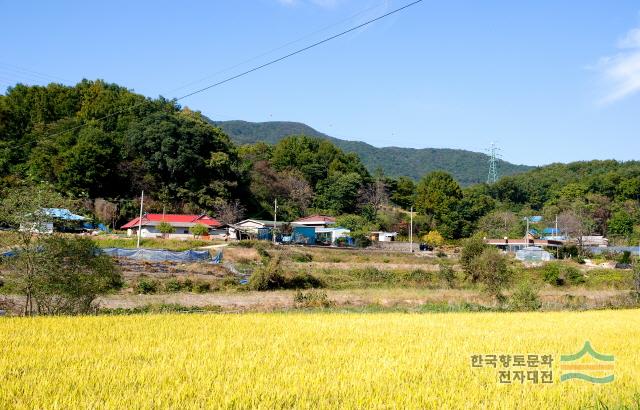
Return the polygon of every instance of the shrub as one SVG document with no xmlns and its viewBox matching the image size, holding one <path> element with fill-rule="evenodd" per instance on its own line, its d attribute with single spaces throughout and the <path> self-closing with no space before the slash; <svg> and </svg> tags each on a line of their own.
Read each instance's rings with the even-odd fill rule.
<svg viewBox="0 0 640 410">
<path fill-rule="evenodd" d="M 482 284 L 485 291 L 494 297 L 500 303 L 504 302 L 505 298 L 502 294 L 502 290 L 510 284 L 514 273 L 509 269 L 506 256 L 501 253 L 495 248 L 486 248 L 479 257 L 475 258 L 473 262 L 473 271 L 477 276 L 477 280 Z"/>
<path fill-rule="evenodd" d="M 152 294 L 157 292 L 158 287 L 158 283 L 157 281 L 145 279 L 143 278 L 144 279 L 139 279 L 136 285 L 135 289 L 136 293 L 143 294 Z"/>
<path fill-rule="evenodd" d="M 440 233 L 436 230 L 437 231 L 431 231 L 427 234 L 422 237 L 423 241 L 430 245 L 434 247 L 436 247 L 440 246 L 444 244 L 444 239 Z"/>
<path fill-rule="evenodd" d="M 394 277 L 392 273 L 380 270 L 376 268 L 372 267 L 368 267 L 366 268 L 352 271 L 354 275 L 361 279 L 368 281 L 391 281 Z"/>
<path fill-rule="evenodd" d="M 325 292 L 314 290 L 307 292 L 298 291 L 294 296 L 294 305 L 298 308 L 327 308 L 332 306 L 335 304 L 330 300 Z"/>
<path fill-rule="evenodd" d="M 267 251 L 264 244 L 262 243 L 256 243 L 254 247 L 254 248 L 258 254 L 262 259 L 264 264 L 268 263 L 268 262 L 271 258 L 271 256 Z"/>
<path fill-rule="evenodd" d="M 447 254 L 446 253 L 442 251 L 438 251 L 436 254 L 437 257 L 440 258 L 446 258 L 447 256 Z"/>
<path fill-rule="evenodd" d="M 291 259 L 296 262 L 305 263 L 311 262 L 313 261 L 313 257 L 311 254 L 307 253 L 294 253 L 291 255 Z"/>
<path fill-rule="evenodd" d="M 577 257 L 579 253 L 579 248 L 575 245 L 564 245 L 558 249 L 558 254 L 559 258 L 572 258 Z"/>
<path fill-rule="evenodd" d="M 467 278 L 474 282 L 475 282 L 479 279 L 479 275 L 475 270 L 475 260 L 481 256 L 486 247 L 486 246 L 482 238 L 476 236 L 463 240 L 463 244 L 460 257 L 460 261 L 463 270 Z"/>
<path fill-rule="evenodd" d="M 412 282 L 420 283 L 424 283 L 432 281 L 432 273 L 421 269 L 415 269 L 404 275 L 404 280 Z"/>
<path fill-rule="evenodd" d="M 528 281 L 522 281 L 512 295 L 510 301 L 510 306 L 512 310 L 521 311 L 539 310 L 542 306 L 537 289 Z"/>
<path fill-rule="evenodd" d="M 206 226 L 202 224 L 196 224 L 189 228 L 190 233 L 195 236 L 198 237 L 208 234 L 209 230 L 210 229 Z"/>
<path fill-rule="evenodd" d="M 174 227 L 170 224 L 164 221 L 157 225 L 157 229 L 160 233 L 165 234 L 170 234 L 174 232 L 175 231 Z"/>
<path fill-rule="evenodd" d="M 272 258 L 263 266 L 256 268 L 249 279 L 249 288 L 261 291 L 279 289 L 283 288 L 286 282 L 286 281 L 281 269 L 281 260 L 282 256 L 279 254 Z"/>
<path fill-rule="evenodd" d="M 198 282 L 193 286 L 192 290 L 196 292 L 197 293 L 205 293 L 210 291 L 211 287 L 210 283 L 206 282 Z"/>
<path fill-rule="evenodd" d="M 562 286 L 566 284 L 575 285 L 580 284 L 585 282 L 585 279 L 580 270 L 574 267 L 558 262 L 553 262 L 545 265 L 543 272 L 543 277 L 544 281 L 556 286 Z"/>
<path fill-rule="evenodd" d="M 619 259 L 619 263 L 625 265 L 630 265 L 631 263 L 631 252 L 627 250 L 625 250 L 622 254 Z"/>
<path fill-rule="evenodd" d="M 323 287 L 322 281 L 314 276 L 308 273 L 299 273 L 294 275 L 290 278 L 285 278 L 285 282 L 283 287 L 290 289 L 300 289 L 319 288 Z"/>
<path fill-rule="evenodd" d="M 180 281 L 176 279 L 171 279 L 167 281 L 166 281 L 164 285 L 164 287 L 165 291 L 170 292 L 179 292 L 184 288 L 184 284 Z"/>
<path fill-rule="evenodd" d="M 438 275 L 439 279 L 452 289 L 455 285 L 455 281 L 456 277 L 454 269 L 450 266 L 441 263 L 439 266 Z"/>
</svg>

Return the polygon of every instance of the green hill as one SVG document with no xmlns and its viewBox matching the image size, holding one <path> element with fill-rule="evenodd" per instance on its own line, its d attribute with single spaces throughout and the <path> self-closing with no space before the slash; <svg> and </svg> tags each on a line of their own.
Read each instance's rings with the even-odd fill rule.
<svg viewBox="0 0 640 410">
<path fill-rule="evenodd" d="M 393 147 L 378 148 L 364 142 L 343 140 L 326 135 L 305 124 L 294 122 L 266 122 L 258 123 L 235 120 L 233 121 L 210 121 L 225 131 L 233 141 L 239 144 L 249 144 L 261 141 L 272 144 L 289 135 L 306 135 L 328 139 L 344 151 L 357 153 L 367 168 L 372 172 L 379 168 L 383 169 L 386 175 L 397 177 L 403 175 L 418 179 L 426 173 L 435 170 L 443 170 L 450 173 L 464 186 L 485 181 L 488 170 L 488 156 L 484 154 L 470 151 L 454 149 L 430 148 L 420 149 Z M 499 161 L 498 169 L 500 176 L 517 174 L 534 168 L 529 166 L 512 164 L 505 161 Z"/>
</svg>

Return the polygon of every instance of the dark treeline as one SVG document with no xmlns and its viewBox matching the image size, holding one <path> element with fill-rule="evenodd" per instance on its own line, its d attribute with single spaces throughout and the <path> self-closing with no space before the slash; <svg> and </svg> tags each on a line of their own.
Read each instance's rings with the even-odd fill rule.
<svg viewBox="0 0 640 410">
<path fill-rule="evenodd" d="M 634 241 L 639 238 L 640 162 L 597 161 L 552 165 L 504 178 L 492 185 L 480 184 L 463 189 L 449 174 L 437 171 L 427 174 L 417 183 L 409 177 L 389 178 L 381 171 L 370 174 L 356 154 L 344 152 L 327 140 L 302 136 L 290 136 L 273 145 L 263 143 L 235 146 L 221 130 L 212 125 L 202 115 L 163 98 L 149 99 L 114 84 L 85 80 L 73 87 L 54 84 L 45 87 L 17 85 L 0 97 L 0 188 L 4 190 L 25 184 L 49 183 L 59 193 L 78 200 L 82 207 L 103 222 L 116 226 L 136 214 L 140 192 L 145 191 L 147 211 L 209 213 L 228 221 L 244 216 L 272 218 L 273 200 L 278 199 L 280 219 L 286 220 L 314 212 L 353 216 L 372 229 L 387 229 L 406 234 L 408 210 L 413 206 L 416 213 L 417 232 L 424 233 L 434 230 L 449 238 L 467 237 L 479 231 L 487 235 L 523 236 L 522 217 L 529 215 L 543 215 L 549 227 L 558 215 L 565 232 L 573 234 L 597 233 Z"/>
</svg>

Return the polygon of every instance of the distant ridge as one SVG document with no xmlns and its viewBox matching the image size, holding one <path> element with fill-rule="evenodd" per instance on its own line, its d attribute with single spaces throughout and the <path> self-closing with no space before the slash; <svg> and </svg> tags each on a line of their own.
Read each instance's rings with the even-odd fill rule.
<svg viewBox="0 0 640 410">
<path fill-rule="evenodd" d="M 344 151 L 356 153 L 371 172 L 381 168 L 388 176 L 408 176 L 417 180 L 426 173 L 435 170 L 443 170 L 450 173 L 458 180 L 460 184 L 465 186 L 486 181 L 488 169 L 488 158 L 486 154 L 464 150 L 440 148 L 426 148 L 422 149 L 391 147 L 378 148 L 364 142 L 343 140 L 326 135 L 303 123 L 278 121 L 270 122 L 250 122 L 238 120 L 226 121 L 209 121 L 224 130 L 236 144 L 249 144 L 261 141 L 271 144 L 275 144 L 284 137 L 291 135 L 305 135 L 328 139 Z M 535 168 L 525 165 L 517 165 L 504 161 L 498 161 L 498 171 L 500 176 L 517 174 Z"/>
</svg>

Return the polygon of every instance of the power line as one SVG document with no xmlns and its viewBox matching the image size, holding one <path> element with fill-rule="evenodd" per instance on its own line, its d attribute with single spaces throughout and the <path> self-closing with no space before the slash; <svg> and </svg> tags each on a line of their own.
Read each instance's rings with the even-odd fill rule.
<svg viewBox="0 0 640 410">
<path fill-rule="evenodd" d="M 387 4 L 387 0 L 374 6 L 366 8 L 346 18 L 316 30 L 303 36 L 276 47 L 228 67 L 224 68 L 206 76 L 173 89 L 166 92 L 166 94 L 169 94 L 195 84 L 197 84 L 223 73 L 248 63 L 256 60 L 261 57 L 268 55 L 313 36 L 314 35 L 325 31 L 329 29 L 351 20 L 367 12 L 378 8 Z"/>
<path fill-rule="evenodd" d="M 257 66 L 197 90 L 174 99 L 175 102 L 179 101 L 221 85 L 232 81 L 267 67 L 304 52 L 364 27 L 408 8 L 422 2 L 424 0 L 417 0 L 379 16 L 366 21 L 353 27 L 297 50 L 263 64 Z M 146 103 L 145 101 L 101 117 L 92 119 L 94 121 L 100 121 L 128 111 Z M 47 135 L 42 139 L 47 139 L 72 131 L 79 129 L 87 125 L 82 124 L 63 131 Z M 17 146 L 22 146 L 32 144 L 34 140 Z"/>
<path fill-rule="evenodd" d="M 5 66 L 4 70 L 8 71 L 12 71 L 15 73 L 25 75 L 23 74 L 27 74 L 33 78 L 40 78 L 44 80 L 54 80 L 68 82 L 72 82 L 68 80 L 57 76 L 56 76 L 37 71 L 4 62 L 0 62 L 0 66 Z"/>
<path fill-rule="evenodd" d="M 351 28 L 302 48 L 283 56 L 228 78 L 177 98 L 177 101 L 194 95 L 234 80 L 269 66 L 318 46 L 366 26 L 391 15 L 399 12 L 423 1 L 424 0 L 418 0 L 393 10 L 389 12 Z"/>
</svg>

